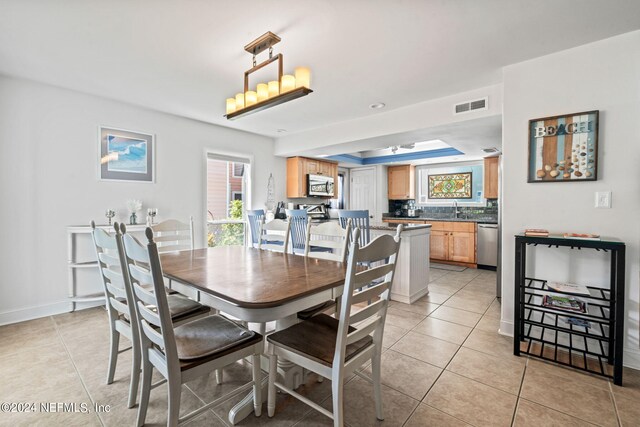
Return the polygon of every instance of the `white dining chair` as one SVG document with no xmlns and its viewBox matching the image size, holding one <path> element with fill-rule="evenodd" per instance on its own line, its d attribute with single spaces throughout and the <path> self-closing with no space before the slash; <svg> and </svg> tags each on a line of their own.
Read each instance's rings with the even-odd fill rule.
<svg viewBox="0 0 640 427">
<path fill-rule="evenodd" d="M 189 223 L 185 223 L 174 219 L 169 219 L 150 226 L 154 233 L 155 239 L 158 249 L 158 253 L 163 253 L 171 251 L 176 251 L 194 249 L 194 236 L 193 217 L 189 217 Z"/>
<path fill-rule="evenodd" d="M 94 221 L 91 221 L 92 235 L 104 291 L 109 322 L 110 336 L 110 346 L 107 384 L 113 384 L 118 356 L 125 351 L 132 350 L 132 362 L 128 405 L 129 409 L 134 406 L 136 401 L 140 371 L 140 345 L 139 332 L 136 321 L 136 314 L 130 303 L 133 299 L 133 289 L 131 288 L 120 245 L 117 236 L 119 229 L 119 224 L 115 222 L 113 232 L 109 233 L 101 228 L 97 228 Z M 177 324 L 207 315 L 210 309 L 180 294 L 174 294 L 168 298 L 171 315 Z M 121 335 L 130 340 L 132 346 L 119 351 L 119 343 Z"/>
<path fill-rule="evenodd" d="M 290 229 L 290 219 L 285 220 L 277 219 L 267 222 L 262 218 L 260 226 L 258 249 L 265 250 L 288 253 L 288 249 Z"/>
<path fill-rule="evenodd" d="M 345 378 L 352 372 L 373 384 L 377 420 L 383 420 L 381 385 L 381 363 L 382 341 L 387 310 L 400 242 L 401 225 L 399 225 L 395 237 L 383 234 L 364 247 L 359 246 L 359 229 L 354 230 L 350 246 L 346 279 L 340 305 L 339 320 L 323 313 L 268 336 L 269 350 L 268 416 L 272 417 L 275 413 L 276 387 L 307 404 L 333 420 L 334 427 L 344 426 L 343 389 Z M 332 393 L 333 413 L 292 390 L 276 380 L 278 356 L 332 380 Z M 377 298 L 375 302 L 358 311 L 352 312 L 352 305 Z M 358 262 L 381 262 L 377 266 L 358 272 Z M 357 370 L 363 365 L 371 359 L 372 378 Z M 358 292 L 355 290 L 379 278 L 383 278 L 382 282 Z"/>
<path fill-rule="evenodd" d="M 159 253 L 163 253 L 184 250 L 194 250 L 194 227 L 193 218 L 191 215 L 188 224 L 175 219 L 169 219 L 149 227 L 153 230 Z M 167 283 L 168 288 L 173 289 L 198 301 L 201 301 L 200 294 L 197 290 L 178 283 L 174 283 L 168 278 Z"/>
<path fill-rule="evenodd" d="M 347 254 L 347 248 L 351 226 L 351 221 L 349 220 L 344 228 L 336 221 L 331 221 L 319 224 L 307 223 L 306 238 L 304 254 L 306 257 L 341 262 L 345 262 Z M 305 320 L 316 314 L 323 312 L 329 314 L 335 312 L 336 308 L 337 300 L 328 300 L 326 302 L 304 310 L 297 313 L 299 319 Z"/>
<path fill-rule="evenodd" d="M 324 223 L 316 224 L 308 222 L 306 232 L 306 240 L 305 244 L 304 255 L 308 257 L 341 262 L 345 262 L 347 253 L 348 238 L 351 230 L 351 220 L 349 219 L 344 229 L 337 221 L 329 221 Z"/>
<path fill-rule="evenodd" d="M 151 228 L 146 228 L 147 243 L 146 248 L 127 233 L 121 236 L 126 257 L 126 263 L 132 282 L 141 338 L 142 370 L 142 388 L 136 426 L 144 426 L 151 389 L 166 382 L 168 386 L 168 407 L 167 426 L 172 427 L 184 422 L 242 392 L 253 388 L 254 410 L 255 416 L 260 416 L 262 403 L 260 357 L 263 347 L 262 336 L 220 315 L 216 314 L 175 327 L 169 314 L 167 298 L 164 292 L 164 279 L 157 246 Z M 180 418 L 179 414 L 182 385 L 188 382 L 250 356 L 252 357 L 252 380 Z M 152 385 L 152 375 L 154 367 L 166 380 Z M 150 292 L 145 286 L 152 286 L 155 292 Z"/>
</svg>

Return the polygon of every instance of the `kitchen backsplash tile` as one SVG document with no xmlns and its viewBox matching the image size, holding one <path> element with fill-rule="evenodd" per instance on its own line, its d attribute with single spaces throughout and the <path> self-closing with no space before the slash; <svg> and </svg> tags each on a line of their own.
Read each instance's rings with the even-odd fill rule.
<svg viewBox="0 0 640 427">
<path fill-rule="evenodd" d="M 418 206 L 412 201 L 406 201 L 389 200 L 389 213 L 393 215 L 394 211 L 402 210 L 402 205 L 409 205 L 412 210 L 414 208 L 419 210 L 417 213 L 421 216 L 425 217 L 446 219 L 451 218 L 454 214 L 454 206 Z M 498 200 L 487 200 L 487 207 L 458 207 L 461 218 L 470 219 L 491 219 L 496 220 L 498 215 Z"/>
</svg>

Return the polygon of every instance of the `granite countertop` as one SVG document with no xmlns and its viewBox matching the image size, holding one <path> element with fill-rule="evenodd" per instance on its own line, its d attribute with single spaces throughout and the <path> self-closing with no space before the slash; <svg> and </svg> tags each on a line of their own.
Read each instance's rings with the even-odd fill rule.
<svg viewBox="0 0 640 427">
<path fill-rule="evenodd" d="M 403 231 L 409 231 L 423 229 L 427 229 L 431 228 L 431 224 L 404 224 Z M 389 231 L 393 231 L 397 230 L 397 225 L 395 226 L 374 225 L 370 225 L 370 230 Z"/>
<path fill-rule="evenodd" d="M 434 221 L 457 222 L 471 222 L 480 223 L 497 224 L 498 222 L 496 218 L 439 218 L 429 217 L 425 216 L 413 217 L 396 217 L 392 215 L 387 215 L 383 214 L 382 220 L 383 222 L 387 219 L 415 220 L 416 221 Z"/>
</svg>

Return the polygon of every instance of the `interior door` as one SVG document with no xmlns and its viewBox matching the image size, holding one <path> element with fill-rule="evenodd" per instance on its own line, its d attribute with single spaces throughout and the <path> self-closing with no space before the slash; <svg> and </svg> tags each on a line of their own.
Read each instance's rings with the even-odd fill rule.
<svg viewBox="0 0 640 427">
<path fill-rule="evenodd" d="M 377 211 L 376 200 L 376 173 L 375 168 L 355 168 L 350 171 L 351 178 L 349 210 L 369 210 L 370 215 L 370 219 L 373 219 Z"/>
</svg>

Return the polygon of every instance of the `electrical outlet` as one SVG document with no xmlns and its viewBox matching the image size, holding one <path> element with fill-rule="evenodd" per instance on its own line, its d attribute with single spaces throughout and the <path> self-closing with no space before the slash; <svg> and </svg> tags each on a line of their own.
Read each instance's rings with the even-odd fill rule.
<svg viewBox="0 0 640 427">
<path fill-rule="evenodd" d="M 595 195 L 595 207 L 598 208 L 607 208 L 607 209 L 611 208 L 611 192 L 609 191 L 606 191 L 602 192 L 596 192 Z"/>
</svg>

